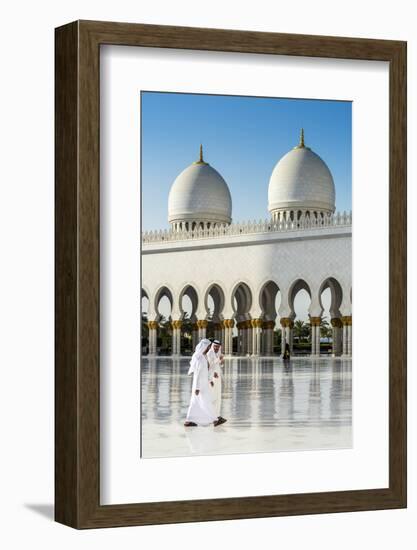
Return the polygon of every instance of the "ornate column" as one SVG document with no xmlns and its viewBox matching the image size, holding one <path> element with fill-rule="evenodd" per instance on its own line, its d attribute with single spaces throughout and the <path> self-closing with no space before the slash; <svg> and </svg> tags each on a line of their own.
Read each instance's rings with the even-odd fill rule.
<svg viewBox="0 0 417 550">
<path fill-rule="evenodd" d="M 149 321 L 148 323 L 149 335 L 149 355 L 156 355 L 157 351 L 157 334 L 158 322 L 156 321 Z"/>
<path fill-rule="evenodd" d="M 180 320 L 174 320 L 171 322 L 172 332 L 172 355 L 176 356 L 181 354 L 181 331 L 182 321 Z"/>
<path fill-rule="evenodd" d="M 343 355 L 345 356 L 349 356 L 349 348 L 350 346 L 350 353 L 351 351 L 351 342 L 349 346 L 349 335 L 351 340 L 351 329 L 348 328 L 351 327 L 351 316 L 342 316 L 341 321 L 342 319 L 343 327 Z"/>
<path fill-rule="evenodd" d="M 261 335 L 263 320 L 259 318 L 251 319 L 252 333 L 252 342 L 253 340 L 252 349 L 252 355 L 256 356 L 260 355 L 261 347 Z"/>
<path fill-rule="evenodd" d="M 311 342 L 312 346 L 311 355 L 320 355 L 320 329 L 321 317 L 310 317 L 311 335 Z"/>
<path fill-rule="evenodd" d="M 347 330 L 347 324 L 345 321 L 344 317 L 342 317 L 343 328 L 342 329 L 342 356 L 346 356 L 347 354 Z"/>
<path fill-rule="evenodd" d="M 256 323 L 257 319 L 251 319 L 250 322 L 251 332 L 250 330 L 251 336 L 251 355 L 258 355 L 257 351 L 256 334 Z"/>
<path fill-rule="evenodd" d="M 283 356 L 285 349 L 287 341 L 287 328 L 288 324 L 291 320 L 290 318 L 286 317 L 281 317 L 280 322 L 282 328 L 281 329 L 281 356 Z"/>
<path fill-rule="evenodd" d="M 333 351 L 332 355 L 337 356 L 341 355 L 342 351 L 341 347 L 342 341 L 342 329 L 343 325 L 340 317 L 335 317 L 331 318 L 332 334 L 333 346 Z"/>
<path fill-rule="evenodd" d="M 233 339 L 232 330 L 234 326 L 234 320 L 232 319 L 224 319 L 222 325 L 223 323 L 224 331 L 224 354 L 227 355 L 231 355 L 233 352 Z"/>
<path fill-rule="evenodd" d="M 244 323 L 246 323 L 246 336 L 247 340 L 246 354 L 250 355 L 252 354 L 253 344 L 252 331 L 253 333 L 252 327 L 251 320 L 248 320 Z"/>
<path fill-rule="evenodd" d="M 233 328 L 235 324 L 235 323 L 234 319 L 230 319 L 229 322 L 229 354 L 232 355 L 233 353 Z"/>
<path fill-rule="evenodd" d="M 200 340 L 206 338 L 206 330 L 208 325 L 208 321 L 206 320 L 197 320 L 198 332 L 198 339 Z"/>
<path fill-rule="evenodd" d="M 352 355 L 352 316 L 349 316 L 348 331 L 348 356 L 351 357 Z"/>
<path fill-rule="evenodd" d="M 316 343 L 316 328 L 315 324 L 310 321 L 310 332 L 311 350 L 311 355 L 315 355 Z"/>
<path fill-rule="evenodd" d="M 223 319 L 221 323 L 222 327 L 222 338 L 223 348 L 223 352 L 224 356 L 229 354 L 228 345 L 228 334 L 227 319 Z"/>
<path fill-rule="evenodd" d="M 177 355 L 180 355 L 181 353 L 181 330 L 182 322 L 183 321 L 180 320 L 176 321 L 176 337 L 177 341 L 176 346 L 176 351 Z"/>
<path fill-rule="evenodd" d="M 342 316 L 343 330 L 343 355 L 350 357 L 352 354 L 352 316 Z"/>
<path fill-rule="evenodd" d="M 288 325 L 287 328 L 287 339 L 289 343 L 290 349 L 290 353 L 292 356 L 293 352 L 293 345 L 294 323 L 293 319 L 289 319 Z"/>
<path fill-rule="evenodd" d="M 263 332 L 264 338 L 263 340 L 264 344 L 263 349 L 263 353 L 268 356 L 272 355 L 273 353 L 273 332 L 275 325 L 275 321 L 265 321 L 263 324 Z"/>
</svg>

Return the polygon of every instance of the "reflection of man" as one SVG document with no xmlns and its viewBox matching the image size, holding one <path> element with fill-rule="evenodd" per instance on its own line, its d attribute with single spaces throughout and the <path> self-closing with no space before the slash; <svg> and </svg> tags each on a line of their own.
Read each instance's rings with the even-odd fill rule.
<svg viewBox="0 0 417 550">
<path fill-rule="evenodd" d="M 221 351 L 221 344 L 219 340 L 214 340 L 210 349 L 207 354 L 207 359 L 209 363 L 209 377 L 212 399 L 214 408 L 219 420 L 226 421 L 220 414 L 221 407 L 222 379 L 221 368 L 224 363 L 224 357 Z"/>
</svg>

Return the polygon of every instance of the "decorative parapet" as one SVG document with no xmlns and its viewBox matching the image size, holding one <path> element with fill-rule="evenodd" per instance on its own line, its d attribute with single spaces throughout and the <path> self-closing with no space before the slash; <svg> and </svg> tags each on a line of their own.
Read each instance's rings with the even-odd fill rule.
<svg viewBox="0 0 417 550">
<path fill-rule="evenodd" d="M 352 225 L 352 211 L 348 212 L 339 212 L 323 218 L 311 219 L 307 217 L 297 220 L 284 220 L 278 221 L 268 220 L 238 223 L 206 229 L 184 230 L 176 230 L 170 229 L 155 231 L 146 231 L 142 233 L 142 244 L 194 240 L 230 236 L 249 235 L 253 234 L 283 232 L 300 231 L 313 229 L 339 227 L 348 227 Z"/>
</svg>

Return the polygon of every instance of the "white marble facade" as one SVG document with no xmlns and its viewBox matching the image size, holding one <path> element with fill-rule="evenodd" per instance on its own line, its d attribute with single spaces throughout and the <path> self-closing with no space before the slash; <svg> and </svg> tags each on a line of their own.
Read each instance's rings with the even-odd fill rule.
<svg viewBox="0 0 417 550">
<path fill-rule="evenodd" d="M 228 201 L 228 187 L 222 177 L 204 161 L 201 148 L 200 158 L 176 179 L 170 191 L 168 218 L 171 224 L 171 230 L 143 233 L 142 238 L 142 294 L 148 298 L 149 354 L 155 354 L 159 318 L 158 305 L 163 295 L 171 301 L 172 335 L 172 353 L 179 356 L 182 319 L 184 315 L 181 304 L 185 294 L 190 298 L 193 308 L 191 316 L 194 341 L 205 336 L 209 318 L 208 295 L 212 298 L 214 305 L 213 320 L 215 334 L 222 339 L 225 354 L 232 354 L 232 333 L 237 330 L 239 355 L 272 355 L 273 329 L 281 328 L 283 346 L 287 341 L 292 349 L 294 317 L 294 297 L 301 288 L 310 294 L 311 354 L 320 355 L 320 322 L 323 311 L 320 297 L 324 289 L 330 288 L 331 296 L 330 314 L 333 331 L 333 354 L 349 357 L 352 352 L 352 296 L 351 213 L 335 214 L 335 188 L 330 172 L 322 159 L 305 146 L 302 132 L 299 145 L 286 155 L 284 163 L 278 162 L 271 176 L 269 191 L 270 219 L 259 223 L 231 224 L 231 197 Z M 279 312 L 274 309 L 277 291 L 281 293 Z M 285 169 L 280 173 L 279 164 Z"/>
</svg>

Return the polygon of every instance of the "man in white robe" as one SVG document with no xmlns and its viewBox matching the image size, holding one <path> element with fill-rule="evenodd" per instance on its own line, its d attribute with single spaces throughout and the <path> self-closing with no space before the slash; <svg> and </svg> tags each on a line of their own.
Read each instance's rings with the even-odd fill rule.
<svg viewBox="0 0 417 550">
<path fill-rule="evenodd" d="M 209 339 L 204 339 L 197 345 L 190 363 L 190 368 L 188 374 L 193 374 L 193 379 L 191 399 L 184 426 L 206 426 L 213 423 L 215 427 L 221 423 L 215 413 L 213 405 L 209 382 L 209 364 L 207 358 L 207 353 L 212 345 Z"/>
<path fill-rule="evenodd" d="M 224 362 L 224 356 L 222 355 L 221 344 L 219 340 L 214 340 L 211 347 L 207 353 L 207 357 L 209 364 L 209 380 L 213 403 L 217 417 L 224 422 L 227 421 L 220 414 L 221 408 L 222 386 L 222 376 L 221 369 Z"/>
</svg>

